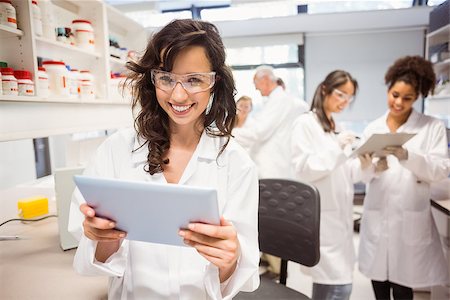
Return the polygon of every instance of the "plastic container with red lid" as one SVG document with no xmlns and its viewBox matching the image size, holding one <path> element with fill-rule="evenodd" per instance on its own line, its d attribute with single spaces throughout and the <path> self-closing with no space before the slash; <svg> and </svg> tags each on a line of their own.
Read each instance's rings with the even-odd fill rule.
<svg viewBox="0 0 450 300">
<path fill-rule="evenodd" d="M 42 64 L 45 69 L 48 76 L 49 83 L 50 95 L 54 97 L 69 96 L 70 91 L 68 84 L 68 71 L 65 66 L 65 63 L 61 61 L 43 61 Z"/>
<path fill-rule="evenodd" d="M 2 67 L 4 68 L 0 68 L 0 72 L 2 75 L 1 77 L 2 81 L 2 85 L 3 95 L 8 95 L 17 96 L 18 94 L 18 84 L 17 80 L 14 75 L 14 71 L 12 68 L 6 67 Z"/>
<path fill-rule="evenodd" d="M 87 20 L 78 19 L 72 21 L 72 30 L 74 34 L 75 38 L 75 45 L 83 49 L 89 50 L 91 51 L 95 51 L 94 30 L 91 22 Z"/>
<path fill-rule="evenodd" d="M 0 24 L 14 28 L 17 28 L 17 22 L 16 11 L 14 7 L 11 2 L 12 1 L 4 0 L 0 0 Z"/>
<path fill-rule="evenodd" d="M 18 95 L 21 96 L 34 96 L 34 82 L 30 79 L 32 79 L 32 74 L 30 71 L 24 70 L 18 70 L 14 71 L 14 73 L 15 78 L 16 77 L 18 85 Z"/>
</svg>

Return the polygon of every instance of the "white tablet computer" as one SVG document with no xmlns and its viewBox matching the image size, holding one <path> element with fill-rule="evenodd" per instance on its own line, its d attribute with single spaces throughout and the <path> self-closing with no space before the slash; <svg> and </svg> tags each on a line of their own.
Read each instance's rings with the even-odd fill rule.
<svg viewBox="0 0 450 300">
<path fill-rule="evenodd" d="M 87 203 L 96 210 L 96 215 L 116 221 L 116 228 L 127 232 L 127 239 L 132 240 L 181 246 L 186 246 L 178 234 L 179 228 L 186 228 L 190 222 L 199 222 L 211 224 L 220 224 L 220 219 L 217 198 L 217 191 L 212 188 L 199 187 L 171 184 L 161 184 L 149 182 L 131 181 L 83 176 L 74 176 L 74 181 Z"/>
<path fill-rule="evenodd" d="M 351 156 L 355 156 L 366 153 L 372 153 L 376 156 L 381 156 L 381 152 L 385 147 L 392 146 L 401 146 L 404 144 L 414 136 L 415 136 L 415 133 L 387 133 L 383 134 L 375 134 L 371 135 L 367 141 L 362 145 L 352 152 Z"/>
</svg>

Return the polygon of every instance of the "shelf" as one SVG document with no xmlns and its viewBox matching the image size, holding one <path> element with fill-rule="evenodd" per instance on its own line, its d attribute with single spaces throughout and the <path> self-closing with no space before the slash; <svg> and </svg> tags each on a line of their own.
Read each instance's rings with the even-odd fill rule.
<svg viewBox="0 0 450 300">
<path fill-rule="evenodd" d="M 447 25 L 439 29 L 428 34 L 427 33 L 428 47 L 434 45 L 445 42 L 448 42 L 450 37 L 450 24 Z"/>
<path fill-rule="evenodd" d="M 68 50 L 73 54 L 80 54 L 85 56 L 89 56 L 97 58 L 99 58 L 103 55 L 97 52 L 93 52 L 88 50 L 82 49 L 72 45 L 63 43 L 62 42 L 54 41 L 41 37 L 36 37 L 35 39 L 38 44 L 40 43 L 41 44 L 47 48 L 52 48 L 53 51 L 61 51 Z"/>
<path fill-rule="evenodd" d="M 447 25 L 440 28 L 428 34 L 427 35 L 428 38 L 432 38 L 447 37 L 450 35 L 450 24 L 447 24 Z"/>
<path fill-rule="evenodd" d="M 445 94 L 447 95 L 436 95 L 429 97 L 426 98 L 426 100 L 433 101 L 450 100 L 450 94 Z"/>
<path fill-rule="evenodd" d="M 133 125 L 132 111 L 130 105 L 118 102 L 100 102 L 92 103 L 44 101 L 42 99 L 33 101 L 23 100 L 21 98 L 8 101 L 0 101 L 0 142 L 41 137 L 64 134 L 108 129 L 129 127 Z M 123 104 L 121 105 L 110 105 L 112 104 Z M 4 99 L 3 95 L 0 99 Z"/>
<path fill-rule="evenodd" d="M 23 32 L 21 30 L 12 28 L 12 27 L 7 26 L 3 25 L 0 24 L 0 38 L 2 38 L 19 37 L 23 36 Z"/>
<path fill-rule="evenodd" d="M 433 65 L 436 70 L 442 70 L 450 67 L 450 58 L 447 59 L 443 61 L 434 63 Z"/>
<path fill-rule="evenodd" d="M 125 66 L 127 62 L 128 61 L 120 59 L 113 57 L 111 57 L 109 58 L 110 62 L 111 63 L 116 65 Z"/>
<path fill-rule="evenodd" d="M 85 100 L 74 98 L 45 98 L 34 96 L 16 96 L 0 95 L 0 102 L 26 102 L 49 103 L 58 103 L 75 104 L 92 105 L 98 104 L 117 105 L 129 105 L 128 103 L 117 101 L 109 101 L 105 99 Z"/>
</svg>

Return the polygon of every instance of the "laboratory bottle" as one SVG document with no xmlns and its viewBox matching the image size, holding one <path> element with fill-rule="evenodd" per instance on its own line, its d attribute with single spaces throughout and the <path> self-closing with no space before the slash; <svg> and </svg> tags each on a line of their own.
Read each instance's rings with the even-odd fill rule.
<svg viewBox="0 0 450 300">
<path fill-rule="evenodd" d="M 18 95 L 21 96 L 34 96 L 34 83 L 32 80 L 32 75 L 30 71 L 22 70 L 15 70 L 14 72 L 14 76 L 17 80 L 18 86 Z"/>
<path fill-rule="evenodd" d="M 43 32 L 42 16 L 40 7 L 39 6 L 37 1 L 33 0 L 32 3 L 32 13 L 33 17 L 34 31 L 35 35 L 40 36 L 42 36 Z"/>
<path fill-rule="evenodd" d="M 14 75 L 14 71 L 12 68 L 6 67 L 2 67 L 4 68 L 0 68 L 0 72 L 2 73 L 2 85 L 3 95 L 10 95 L 17 96 L 18 94 L 18 85 L 17 80 Z"/>
<path fill-rule="evenodd" d="M 65 66 L 65 63 L 60 61 L 43 61 L 42 65 L 45 68 L 48 75 L 50 94 L 52 96 L 60 97 L 61 96 L 69 96 L 70 92 L 68 84 L 68 71 Z"/>
<path fill-rule="evenodd" d="M 14 28 L 17 28 L 17 22 L 16 11 L 14 7 L 11 2 L 12 1 L 6 0 L 0 0 L 0 24 Z"/>
</svg>

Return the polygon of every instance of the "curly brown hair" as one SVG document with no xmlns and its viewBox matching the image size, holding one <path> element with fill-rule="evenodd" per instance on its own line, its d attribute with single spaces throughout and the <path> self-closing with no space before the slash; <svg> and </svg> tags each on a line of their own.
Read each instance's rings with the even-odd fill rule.
<svg viewBox="0 0 450 300">
<path fill-rule="evenodd" d="M 417 96 L 422 95 L 423 97 L 427 97 L 429 93 L 433 94 L 435 86 L 436 78 L 431 62 L 430 62 L 419 56 L 406 56 L 396 60 L 392 66 L 390 66 L 385 76 L 385 82 L 389 90 L 397 82 L 401 81 L 411 85 L 414 89 Z"/>
<path fill-rule="evenodd" d="M 133 111 L 139 111 L 135 120 L 135 128 L 139 137 L 143 138 L 146 142 L 141 147 L 147 144 L 149 152 L 147 159 L 147 165 L 143 168 L 150 174 L 160 173 L 164 171 L 164 165 L 169 163 L 169 159 L 164 159 L 164 155 L 170 149 L 170 137 L 171 133 L 168 114 L 159 106 L 156 96 L 155 87 L 151 79 L 151 69 L 160 69 L 170 72 L 177 57 L 182 51 L 191 46 L 199 46 L 203 47 L 214 72 L 216 72 L 216 82 L 212 89 L 213 100 L 210 112 L 203 112 L 203 125 L 207 133 L 212 136 L 219 136 L 228 138 L 219 152 L 218 156 L 222 153 L 229 142 L 236 114 L 236 105 L 234 100 L 235 86 L 231 69 L 225 65 L 225 49 L 216 26 L 207 22 L 188 19 L 172 21 L 155 34 L 149 41 L 144 54 L 138 62 L 127 62 L 127 68 L 131 71 L 128 77 L 127 82 L 132 91 L 133 99 L 132 105 Z"/>
</svg>

